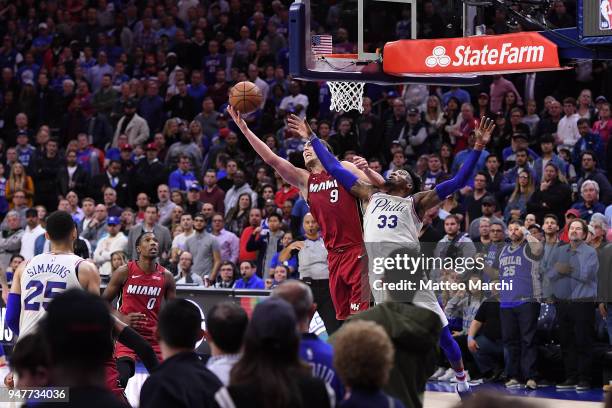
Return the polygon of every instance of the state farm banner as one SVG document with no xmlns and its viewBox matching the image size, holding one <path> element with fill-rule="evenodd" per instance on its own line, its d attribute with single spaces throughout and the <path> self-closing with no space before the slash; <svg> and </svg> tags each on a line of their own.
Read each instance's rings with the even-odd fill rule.
<svg viewBox="0 0 612 408">
<path fill-rule="evenodd" d="M 385 73 L 400 76 L 404 74 L 456 74 L 510 72 L 524 72 L 560 69 L 557 45 L 535 32 L 525 32 L 515 34 L 427 40 L 400 40 L 387 43 L 384 48 L 383 57 L 383 69 Z"/>
</svg>

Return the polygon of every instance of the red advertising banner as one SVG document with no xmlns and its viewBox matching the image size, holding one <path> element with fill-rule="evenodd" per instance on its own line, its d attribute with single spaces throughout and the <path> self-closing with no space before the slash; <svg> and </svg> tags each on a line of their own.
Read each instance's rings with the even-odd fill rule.
<svg viewBox="0 0 612 408">
<path fill-rule="evenodd" d="M 557 45 L 535 32 L 524 32 L 515 34 L 427 40 L 400 40 L 387 43 L 384 48 L 383 57 L 383 71 L 390 75 L 417 74 L 458 74 L 481 73 L 510 72 L 526 72 L 560 68 Z"/>
</svg>

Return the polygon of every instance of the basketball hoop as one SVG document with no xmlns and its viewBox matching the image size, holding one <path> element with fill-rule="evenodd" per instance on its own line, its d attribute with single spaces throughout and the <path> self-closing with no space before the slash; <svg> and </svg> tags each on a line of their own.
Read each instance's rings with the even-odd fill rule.
<svg viewBox="0 0 612 408">
<path fill-rule="evenodd" d="M 363 113 L 363 98 L 364 82 L 333 81 L 328 81 L 327 83 L 329 87 L 331 95 L 331 101 L 330 110 L 341 112 L 347 112 L 351 110 L 357 110 L 361 113 Z"/>
</svg>

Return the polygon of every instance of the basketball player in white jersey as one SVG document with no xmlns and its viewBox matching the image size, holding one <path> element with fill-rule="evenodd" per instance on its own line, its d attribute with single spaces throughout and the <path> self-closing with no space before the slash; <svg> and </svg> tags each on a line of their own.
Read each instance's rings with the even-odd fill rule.
<svg viewBox="0 0 612 408">
<path fill-rule="evenodd" d="M 82 288 L 98 296 L 100 295 L 100 277 L 95 265 L 74 254 L 73 249 L 74 242 L 77 238 L 77 230 L 70 214 L 63 211 L 56 211 L 47 218 L 46 238 L 50 241 L 50 251 L 36 256 L 27 262 L 22 262 L 15 272 L 12 285 L 7 304 L 6 319 L 8 327 L 12 330 L 15 335 L 21 337 L 35 330 L 38 323 L 45 314 L 48 305 L 54 296 L 70 288 Z"/>
<path fill-rule="evenodd" d="M 288 121 L 290 129 L 309 140 L 317 156 L 326 170 L 354 195 L 362 200 L 366 209 L 364 216 L 364 239 L 370 263 L 375 259 L 388 257 L 402 247 L 417 255 L 420 248 L 419 233 L 422 227 L 422 219 L 426 211 L 439 203 L 454 192 L 465 186 L 474 170 L 481 152 L 489 141 L 495 125 L 490 118 L 483 119 L 475 131 L 476 141 L 474 149 L 468 155 L 463 165 L 453 178 L 438 185 L 432 190 L 420 192 L 410 195 L 414 191 L 418 191 L 418 180 L 413 178 L 408 171 L 402 169 L 391 172 L 386 180 L 383 192 L 368 182 L 359 179 L 343 168 L 335 158 L 312 132 L 307 123 L 293 114 Z M 432 310 L 439 316 L 443 327 L 440 338 L 440 345 L 454 370 L 457 381 L 457 391 L 461 394 L 469 392 L 460 349 L 452 336 L 448 327 L 448 321 L 433 292 L 419 290 L 414 293 L 411 300 L 415 305 Z M 374 292 L 377 301 L 388 300 L 386 291 Z M 363 171 L 372 171 L 364 166 Z"/>
</svg>

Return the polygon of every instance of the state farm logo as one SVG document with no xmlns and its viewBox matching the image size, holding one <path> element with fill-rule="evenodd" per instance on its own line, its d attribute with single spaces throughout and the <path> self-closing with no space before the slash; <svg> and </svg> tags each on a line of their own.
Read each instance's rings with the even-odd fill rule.
<svg viewBox="0 0 612 408">
<path fill-rule="evenodd" d="M 515 46 L 510 42 L 501 43 L 501 47 L 493 47 L 489 48 L 489 45 L 485 45 L 481 48 L 472 48 L 471 46 L 459 45 L 454 49 L 453 58 L 445 54 L 447 49 L 443 46 L 437 46 L 432 49 L 432 55 L 425 58 L 425 65 L 429 68 L 440 67 L 444 68 L 450 65 L 457 67 L 463 66 L 470 67 L 478 66 L 513 65 L 527 63 L 541 63 L 544 59 L 545 47 L 541 45 L 529 46 Z"/>
<path fill-rule="evenodd" d="M 436 46 L 433 50 L 431 55 L 426 58 L 425 62 L 426 66 L 432 68 L 437 66 L 444 67 L 448 66 L 451 62 L 450 57 L 446 55 L 446 51 L 445 47 L 441 46 Z"/>
</svg>

